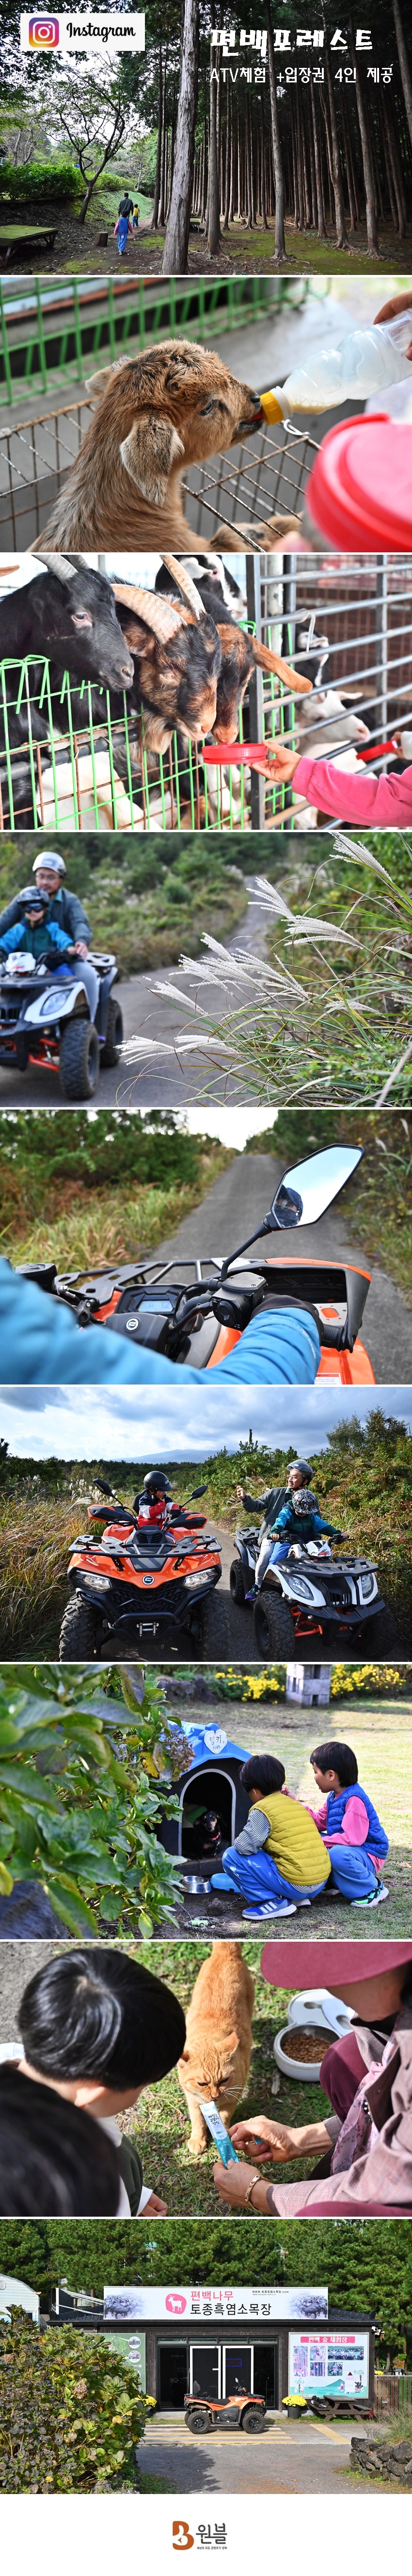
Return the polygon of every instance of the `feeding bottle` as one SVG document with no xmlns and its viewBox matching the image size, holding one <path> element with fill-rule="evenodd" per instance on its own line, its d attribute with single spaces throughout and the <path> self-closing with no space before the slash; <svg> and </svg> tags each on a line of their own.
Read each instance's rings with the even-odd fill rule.
<svg viewBox="0 0 412 2576">
<path fill-rule="evenodd" d="M 283 386 L 276 386 L 261 396 L 261 404 L 268 423 L 282 419 L 291 411 L 309 412 L 332 408 L 353 397 L 362 401 L 400 380 L 412 379 L 412 359 L 405 354 L 412 341 L 412 303 L 410 311 L 398 315 L 390 322 L 355 330 L 339 342 L 322 347 L 306 365 L 298 365 L 292 370 Z"/>
</svg>

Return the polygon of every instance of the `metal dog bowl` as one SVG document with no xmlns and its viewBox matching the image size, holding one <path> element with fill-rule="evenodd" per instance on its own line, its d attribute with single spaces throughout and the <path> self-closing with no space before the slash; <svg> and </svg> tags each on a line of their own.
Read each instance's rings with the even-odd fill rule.
<svg viewBox="0 0 412 2576">
<path fill-rule="evenodd" d="M 197 1895 L 209 1893 L 209 1882 L 202 1877 L 191 1874 L 184 1878 L 184 1894 Z"/>
</svg>

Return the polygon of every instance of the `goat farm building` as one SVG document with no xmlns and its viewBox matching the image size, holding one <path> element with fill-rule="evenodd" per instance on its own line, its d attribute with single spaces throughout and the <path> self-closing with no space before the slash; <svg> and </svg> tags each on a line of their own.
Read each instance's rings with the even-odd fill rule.
<svg viewBox="0 0 412 2576">
<path fill-rule="evenodd" d="M 233 2397 L 239 2389 L 264 2397 L 268 2410 L 280 2410 L 285 2397 L 310 2394 L 333 2406 L 351 2402 L 363 2413 L 373 2409 L 375 2366 L 375 2319 L 367 2310 L 328 2309 L 328 2289 L 226 2288 L 197 2284 L 143 2289 L 136 2285 L 105 2289 L 104 2301 L 89 2298 L 87 2292 L 75 2293 L 62 2282 L 50 2295 L 50 2321 L 55 2328 L 69 2323 L 84 2331 L 109 2333 L 123 2357 L 137 2368 L 142 2386 L 161 2411 L 181 2413 L 186 2391 L 210 2400 Z"/>
</svg>

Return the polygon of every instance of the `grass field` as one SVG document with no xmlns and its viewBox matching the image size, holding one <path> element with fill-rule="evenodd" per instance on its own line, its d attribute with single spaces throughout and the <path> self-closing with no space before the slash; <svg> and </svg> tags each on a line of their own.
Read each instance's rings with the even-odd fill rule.
<svg viewBox="0 0 412 2576">
<path fill-rule="evenodd" d="M 276 264 L 276 275 L 295 273 L 301 276 L 364 273 L 366 257 L 373 268 L 383 264 L 386 273 L 410 271 L 412 263 L 412 230 L 401 244 L 388 224 L 379 227 L 379 256 L 370 262 L 365 225 L 360 224 L 342 252 L 338 251 L 334 234 L 329 228 L 326 241 L 321 242 L 313 229 L 298 233 L 291 219 L 285 218 L 285 259 Z M 206 267 L 219 276 L 271 272 L 274 266 L 274 223 L 271 218 L 266 233 L 259 222 L 249 230 L 244 223 L 235 222 L 226 233 L 222 233 L 219 255 L 209 263 L 204 231 L 190 233 L 188 273 L 204 273 Z M 137 236 L 130 237 L 126 254 L 128 267 L 138 273 L 149 274 L 160 270 L 164 247 L 165 232 L 151 232 L 150 221 L 142 219 Z M 96 214 L 100 222 L 114 222 L 118 197 L 105 192 L 104 201 L 96 195 L 90 208 L 90 223 L 83 228 L 82 271 L 96 267 L 96 250 L 91 248 L 91 232 L 96 233 Z M 74 226 L 62 222 L 59 238 L 59 266 L 70 271 L 78 271 L 78 258 L 72 257 Z M 98 255 L 103 271 L 118 263 L 117 244 L 109 237 L 109 246 Z M 64 259 L 64 228 L 70 236 L 70 258 Z"/>
<path fill-rule="evenodd" d="M 0 1250 L 16 1263 L 55 1261 L 60 1272 L 114 1261 L 124 1263 L 151 1252 L 199 1204 L 230 1157 L 223 1148 L 210 1144 L 200 1156 L 197 1180 L 179 1183 L 177 1179 L 167 1188 L 162 1182 L 109 1183 L 91 1191 L 89 1181 L 80 1177 L 65 1186 L 63 1207 L 59 1182 L 45 1183 L 43 1216 L 29 1207 L 21 1190 L 13 1212 L 13 1178 L 9 1168 L 2 1172 L 0 1143 Z"/>
</svg>

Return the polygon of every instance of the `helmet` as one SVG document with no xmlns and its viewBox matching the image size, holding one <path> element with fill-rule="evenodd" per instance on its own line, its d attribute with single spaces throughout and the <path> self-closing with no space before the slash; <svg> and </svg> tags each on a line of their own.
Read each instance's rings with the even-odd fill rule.
<svg viewBox="0 0 412 2576">
<path fill-rule="evenodd" d="M 289 1475 L 292 1470 L 300 1471 L 298 1472 L 304 1476 L 306 1482 L 310 1484 L 313 1480 L 313 1471 L 307 1462 L 299 1458 L 292 1460 L 289 1470 Z"/>
<path fill-rule="evenodd" d="M 38 911 L 39 914 L 47 908 L 47 897 L 36 887 L 29 885 L 20 890 L 19 896 L 19 912 L 23 916 L 30 911 Z"/>
<path fill-rule="evenodd" d="M 40 869 L 44 867 L 51 866 L 54 872 L 62 876 L 66 873 L 66 868 L 64 860 L 58 851 L 46 849 L 38 853 L 34 859 L 32 872 L 35 874 Z"/>
<path fill-rule="evenodd" d="M 168 1478 L 164 1471 L 161 1469 L 158 1471 L 149 1471 L 145 1476 L 143 1482 L 143 1491 L 149 1498 L 161 1493 L 170 1496 L 172 1492 L 172 1487 Z"/>
</svg>

